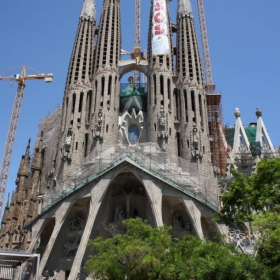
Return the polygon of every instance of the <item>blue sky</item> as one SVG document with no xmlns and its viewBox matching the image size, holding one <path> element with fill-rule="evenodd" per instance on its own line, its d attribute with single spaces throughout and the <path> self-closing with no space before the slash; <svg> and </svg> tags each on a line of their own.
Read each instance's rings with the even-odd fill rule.
<svg viewBox="0 0 280 280">
<path fill-rule="evenodd" d="M 279 127 L 280 115 L 280 19 L 279 15 L 280 7 L 280 0 L 237 0 L 233 1 L 225 0 L 204 0 L 214 82 L 222 94 L 224 124 L 233 125 L 235 120 L 233 113 L 235 108 L 239 107 L 241 111 L 241 117 L 244 124 L 256 121 L 255 111 L 256 107 L 260 107 L 263 113 L 263 118 L 275 148 L 280 145 L 280 131 Z M 52 84 L 46 84 L 42 81 L 27 81 L 15 143 L 7 189 L 7 193 L 15 189 L 14 183 L 20 160 L 29 139 L 35 144 L 39 120 L 53 111 L 62 101 L 68 65 L 71 53 L 83 0 L 50 0 L 46 1 L 30 0 L 26 1 L 16 0 L 2 1 L 0 3 L 0 24 L 1 28 L 0 51 L 0 76 L 6 76 L 20 73 L 22 64 L 39 71 L 28 70 L 28 74 L 35 74 L 39 72 L 53 73 L 55 77 Z M 2 158 L 14 97 L 17 87 L 16 82 L 11 86 L 9 81 L 0 81 L 0 158 Z M 121 0 L 122 10 L 122 48 L 128 51 L 133 50 L 134 0 Z M 141 44 L 143 49 L 147 49 L 147 41 L 150 1 L 142 0 L 142 19 Z M 175 22 L 177 1 L 173 0 L 169 5 L 172 21 Z M 98 23 L 103 0 L 97 0 Z M 197 23 L 197 15 L 196 0 L 192 0 L 193 8 Z M 200 40 L 199 28 L 198 23 L 196 29 Z"/>
</svg>

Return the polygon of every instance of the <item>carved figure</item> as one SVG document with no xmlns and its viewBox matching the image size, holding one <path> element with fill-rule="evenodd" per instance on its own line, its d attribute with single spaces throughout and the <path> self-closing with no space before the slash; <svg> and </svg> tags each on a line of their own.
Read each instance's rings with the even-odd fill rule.
<svg viewBox="0 0 280 280">
<path fill-rule="evenodd" d="M 71 145 L 72 139 L 72 133 L 69 129 L 65 140 L 65 145 L 64 143 L 65 148 L 68 148 L 69 149 Z"/>
<path fill-rule="evenodd" d="M 84 225 L 84 220 L 78 217 L 70 221 L 70 231 L 81 231 L 83 229 Z"/>
<path fill-rule="evenodd" d="M 98 138 L 102 139 L 103 137 L 102 130 L 101 132 L 103 118 L 102 117 L 102 112 L 103 111 L 99 110 L 95 124 L 95 127 L 93 131 L 92 130 L 93 136 L 94 138 Z"/>
<path fill-rule="evenodd" d="M 178 230 L 183 231 L 191 232 L 191 224 L 189 222 L 185 222 L 184 218 L 183 217 L 178 215 L 177 213 L 174 217 L 174 223 L 173 221 L 174 230 Z"/>
<path fill-rule="evenodd" d="M 73 238 L 69 241 L 67 241 L 64 245 L 64 257 L 68 257 L 66 256 L 70 253 L 69 252 L 76 250 L 79 246 L 80 236 L 78 233 L 75 238 Z"/>
<path fill-rule="evenodd" d="M 127 194 L 122 190 L 126 199 L 127 217 L 129 220 L 130 216 L 130 199 L 134 191 L 134 190 L 129 194 Z"/>
<path fill-rule="evenodd" d="M 165 128 L 166 120 L 165 115 L 164 108 L 161 108 L 160 111 L 159 124 L 164 130 Z"/>
<path fill-rule="evenodd" d="M 121 204 L 119 203 L 118 203 L 115 210 L 115 214 L 114 221 L 119 221 L 124 219 L 125 217 L 124 209 L 123 208 Z"/>
<path fill-rule="evenodd" d="M 174 216 L 173 227 L 174 225 L 174 230 L 184 230 L 185 225 L 183 217 L 182 217 L 177 214 Z"/>
<path fill-rule="evenodd" d="M 101 127 L 102 119 L 102 113 L 100 110 L 98 113 L 96 125 L 96 128 L 100 128 Z"/>
</svg>

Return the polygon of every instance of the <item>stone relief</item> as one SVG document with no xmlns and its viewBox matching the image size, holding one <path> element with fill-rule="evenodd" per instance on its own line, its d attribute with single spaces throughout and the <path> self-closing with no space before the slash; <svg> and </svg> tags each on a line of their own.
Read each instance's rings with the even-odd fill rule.
<svg viewBox="0 0 280 280">
<path fill-rule="evenodd" d="M 191 232 L 191 223 L 185 221 L 183 217 L 177 214 L 175 214 L 173 218 L 173 229 L 176 230 Z"/>
<path fill-rule="evenodd" d="M 168 137 L 168 133 L 166 131 L 167 127 L 166 126 L 166 117 L 165 112 L 163 107 L 160 108 L 160 113 L 158 117 L 158 136 L 159 138 L 163 138 Z"/>
<path fill-rule="evenodd" d="M 70 220 L 68 227 L 69 227 L 69 233 L 67 236 L 67 240 L 64 244 L 63 246 L 64 252 L 64 257 L 67 257 L 70 252 L 74 251 L 79 247 L 80 241 L 83 231 L 85 225 L 85 221 L 82 219 L 78 217 L 74 218 L 75 219 Z"/>
<path fill-rule="evenodd" d="M 260 236 L 259 232 L 257 232 L 250 234 L 246 227 L 241 227 L 233 225 L 232 226 L 228 228 L 228 242 L 231 243 L 235 244 L 237 248 L 241 250 L 242 252 L 249 253 L 253 254 L 255 252 L 256 248 L 256 241 Z"/>
<path fill-rule="evenodd" d="M 192 146 L 192 149 L 191 153 L 193 158 L 195 159 L 202 158 L 203 156 L 203 152 L 200 148 L 199 150 L 199 139 L 198 130 L 196 125 L 194 125 L 193 128 Z"/>
<path fill-rule="evenodd" d="M 70 230 L 71 232 L 75 231 L 79 231 L 83 229 L 84 225 L 84 220 L 78 217 L 70 221 Z"/>
<path fill-rule="evenodd" d="M 77 233 L 76 237 L 75 237 L 64 243 L 64 257 L 67 257 L 69 253 L 70 252 L 75 250 L 79 247 L 80 239 L 80 235 L 81 234 Z"/>
<path fill-rule="evenodd" d="M 114 219 L 115 223 L 117 221 L 121 221 L 125 219 L 125 211 L 123 207 L 120 203 L 118 203 L 115 210 L 115 215 Z"/>
<path fill-rule="evenodd" d="M 71 152 L 70 150 L 72 145 L 73 139 L 73 133 L 70 128 L 67 133 L 63 147 L 61 149 L 61 158 L 64 160 L 70 160 L 71 158 Z"/>
<path fill-rule="evenodd" d="M 102 116 L 102 112 L 103 111 L 99 110 L 96 120 L 94 129 L 93 133 L 93 137 L 95 138 L 99 138 L 101 139 L 103 138 L 102 127 L 103 118 Z"/>
</svg>

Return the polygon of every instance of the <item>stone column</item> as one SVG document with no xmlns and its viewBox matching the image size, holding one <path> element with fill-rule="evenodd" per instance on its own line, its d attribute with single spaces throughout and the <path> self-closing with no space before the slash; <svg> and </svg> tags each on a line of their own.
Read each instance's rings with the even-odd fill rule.
<svg viewBox="0 0 280 280">
<path fill-rule="evenodd" d="M 143 179 L 143 182 L 148 195 L 149 200 L 151 205 L 157 227 L 162 226 L 163 226 L 162 215 L 162 191 L 161 187 L 158 186 L 152 181 L 148 178 L 144 178 L 146 179 Z"/>
<path fill-rule="evenodd" d="M 107 189 L 110 182 L 110 179 L 103 179 L 92 189 L 91 194 L 90 208 L 88 217 L 86 225 L 81 239 L 79 247 L 76 254 L 70 274 L 68 278 L 68 280 L 76 280 L 78 274 L 80 269 L 81 265 L 87 246 L 88 241 L 95 221 L 97 215 Z"/>
<path fill-rule="evenodd" d="M 189 198 L 185 197 L 182 200 L 187 211 L 192 221 L 192 223 L 197 234 L 200 239 L 204 239 L 204 235 L 202 230 L 201 221 L 201 213 L 200 211 L 193 200 Z"/>
<path fill-rule="evenodd" d="M 29 253 L 31 253 L 32 252 L 39 237 L 41 233 L 43 225 L 45 220 L 44 219 L 40 219 L 40 221 L 39 219 L 33 227 L 32 225 L 32 239 L 27 251 Z"/>
<path fill-rule="evenodd" d="M 66 217 L 66 215 L 72 204 L 70 201 L 65 201 L 64 203 L 60 205 L 55 214 L 55 226 L 53 230 L 52 234 L 45 251 L 42 257 L 40 264 L 39 271 L 39 275 L 42 275 L 42 273 L 44 269 L 49 257 L 57 237 L 62 227 Z"/>
</svg>

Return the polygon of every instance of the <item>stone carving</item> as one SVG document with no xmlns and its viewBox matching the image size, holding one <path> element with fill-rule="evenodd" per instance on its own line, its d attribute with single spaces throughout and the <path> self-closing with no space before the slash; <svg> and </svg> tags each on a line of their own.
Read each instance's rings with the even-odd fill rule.
<svg viewBox="0 0 280 280">
<path fill-rule="evenodd" d="M 164 108 L 162 108 L 160 109 L 160 113 L 159 124 L 161 128 L 162 126 L 165 130 L 165 124 L 166 120 L 165 119 Z"/>
<path fill-rule="evenodd" d="M 178 215 L 179 214 L 176 214 L 173 219 L 173 229 L 176 230 L 191 232 L 191 224 L 189 222 L 185 222 L 183 217 Z"/>
<path fill-rule="evenodd" d="M 122 193 L 123 192 L 126 199 L 126 206 L 127 210 L 126 208 L 127 214 L 127 219 L 131 218 L 130 217 L 130 199 L 134 191 L 133 189 L 132 192 L 130 194 L 126 194 L 122 189 Z"/>
<path fill-rule="evenodd" d="M 256 241 L 260 236 L 259 232 L 254 233 L 252 234 L 248 231 L 246 227 L 241 227 L 233 225 L 228 229 L 228 241 L 231 243 L 235 244 L 237 248 L 238 248 L 242 251 L 247 253 L 254 254 L 256 249 Z"/>
<path fill-rule="evenodd" d="M 160 113 L 158 119 L 159 128 L 157 129 L 159 130 L 158 133 L 158 137 L 161 138 L 167 137 L 168 135 L 166 131 L 166 119 L 165 112 L 163 107 L 160 108 Z"/>
<path fill-rule="evenodd" d="M 71 232 L 76 231 L 81 231 L 83 229 L 84 225 L 84 220 L 78 217 L 70 221 L 70 230 Z"/>
<path fill-rule="evenodd" d="M 63 147 L 61 149 L 61 154 L 62 152 L 61 158 L 64 160 L 70 160 L 71 158 L 70 149 L 72 144 L 73 138 L 73 132 L 69 129 L 67 133 Z"/>
<path fill-rule="evenodd" d="M 72 132 L 73 131 L 69 130 L 68 131 L 65 141 L 64 147 L 67 149 L 69 149 L 71 147 L 72 137 Z"/>
<path fill-rule="evenodd" d="M 69 232 L 68 236 L 70 236 L 70 238 L 65 242 L 63 246 L 64 248 L 64 257 L 67 257 L 69 253 L 70 252 L 76 250 L 79 246 L 80 241 L 82 233 L 84 228 L 85 222 L 82 218 L 77 217 L 69 221 Z"/>
<path fill-rule="evenodd" d="M 123 207 L 120 203 L 118 203 L 115 210 L 115 214 L 114 221 L 119 221 L 124 220 L 125 216 L 125 213 Z"/>
<path fill-rule="evenodd" d="M 70 252 L 75 250 L 79 247 L 80 239 L 80 234 L 78 233 L 75 237 L 64 243 L 64 257 L 67 257 L 69 253 Z"/>
<path fill-rule="evenodd" d="M 94 138 L 98 138 L 102 139 L 103 138 L 102 127 L 103 118 L 102 116 L 102 112 L 103 111 L 99 110 L 96 121 L 95 126 L 95 128 L 93 134 L 94 134 L 93 136 Z"/>
<path fill-rule="evenodd" d="M 193 127 L 193 134 L 192 145 L 192 149 L 191 153 L 193 158 L 196 159 L 201 158 L 203 157 L 203 153 L 199 147 L 199 139 L 197 127 L 195 124 Z"/>
</svg>

